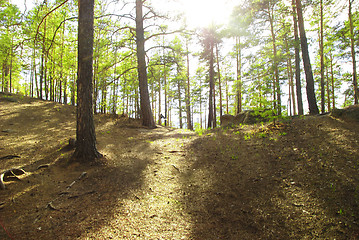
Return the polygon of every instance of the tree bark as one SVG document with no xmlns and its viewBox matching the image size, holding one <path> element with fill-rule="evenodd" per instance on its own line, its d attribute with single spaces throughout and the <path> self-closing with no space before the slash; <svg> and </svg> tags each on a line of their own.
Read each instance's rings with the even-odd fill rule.
<svg viewBox="0 0 359 240">
<path fill-rule="evenodd" d="M 358 104 L 359 91 L 357 83 L 357 77 L 356 62 L 355 43 L 353 26 L 352 13 L 352 2 L 355 0 L 349 0 L 349 15 L 350 33 L 351 51 L 352 60 L 353 70 L 353 78 L 354 96 L 354 104 Z"/>
<path fill-rule="evenodd" d="M 237 94 L 236 92 L 237 104 L 236 113 L 239 114 L 242 110 L 242 85 L 241 70 L 242 66 L 241 59 L 241 48 L 240 44 L 241 44 L 240 38 L 238 35 L 236 38 L 237 51 L 236 58 L 237 67 L 236 65 L 237 75 Z"/>
<path fill-rule="evenodd" d="M 323 0 L 321 0 L 320 3 L 320 41 L 319 45 L 320 49 L 320 65 L 321 83 L 321 112 L 324 113 L 325 111 L 325 84 L 324 77 L 325 79 L 324 72 L 324 37 L 323 18 Z"/>
<path fill-rule="evenodd" d="M 186 40 L 186 48 L 187 72 L 187 77 L 186 94 L 186 107 L 187 123 L 187 127 L 189 130 L 193 130 L 193 126 L 191 116 L 191 111 L 190 100 L 191 102 L 190 95 L 190 78 L 189 61 L 189 55 L 188 44 L 188 40 Z"/>
<path fill-rule="evenodd" d="M 209 103 L 208 122 L 208 128 L 213 128 L 214 126 L 214 108 L 213 104 L 214 86 L 214 52 L 213 54 L 214 48 L 213 46 L 214 44 L 212 39 L 210 45 L 210 49 L 209 70 L 209 87 L 210 85 L 209 94 Z"/>
<path fill-rule="evenodd" d="M 151 128 L 155 128 L 155 124 L 151 108 L 149 96 L 148 85 L 146 65 L 145 56 L 145 50 L 144 45 L 145 41 L 144 37 L 143 18 L 142 7 L 143 3 L 142 0 L 136 0 L 136 39 L 137 49 L 138 71 L 140 94 L 141 116 L 143 125 Z"/>
<path fill-rule="evenodd" d="M 219 95 L 219 100 L 220 114 L 220 118 L 221 118 L 223 114 L 222 97 L 222 88 L 220 68 L 219 58 L 219 54 L 218 43 L 216 45 L 216 55 L 218 76 Z"/>
<path fill-rule="evenodd" d="M 97 150 L 96 145 L 96 139 L 95 128 L 93 118 L 93 104 L 92 100 L 93 80 L 93 49 L 94 17 L 94 0 L 79 0 L 78 7 L 79 7 L 78 34 L 78 69 L 77 92 L 77 124 L 76 137 L 77 135 L 76 148 L 73 157 L 82 162 L 91 162 L 102 156 Z"/>
<path fill-rule="evenodd" d="M 274 109 L 277 110 L 277 115 L 281 115 L 281 95 L 279 79 L 278 61 L 277 50 L 276 39 L 274 27 L 273 13 L 270 11 L 273 14 L 269 14 L 269 18 L 270 22 L 272 39 L 273 54 L 273 58 L 274 78 L 274 87 L 273 91 L 274 99 Z"/>
<path fill-rule="evenodd" d="M 296 92 L 297 100 L 298 112 L 299 116 L 304 114 L 303 109 L 303 105 L 301 87 L 300 68 L 300 41 L 298 35 L 298 26 L 296 10 L 296 5 L 295 0 L 292 0 L 293 10 L 293 22 L 294 26 L 295 46 L 295 66 L 296 86 Z"/>
<path fill-rule="evenodd" d="M 306 87 L 307 97 L 309 108 L 309 113 L 313 115 L 318 114 L 319 114 L 319 111 L 316 100 L 314 86 L 314 80 L 311 66 L 308 48 L 307 40 L 304 26 L 304 22 L 302 13 L 302 9 L 301 0 L 296 0 L 296 4 L 298 17 L 298 23 L 300 35 L 301 44 L 303 60 L 304 67 L 306 78 Z"/>
</svg>

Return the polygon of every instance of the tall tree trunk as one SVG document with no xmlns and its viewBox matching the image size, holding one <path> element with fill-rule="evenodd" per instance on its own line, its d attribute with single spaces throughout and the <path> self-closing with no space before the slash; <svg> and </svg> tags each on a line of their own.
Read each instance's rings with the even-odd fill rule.
<svg viewBox="0 0 359 240">
<path fill-rule="evenodd" d="M 296 5 L 295 0 L 292 0 L 293 10 L 293 20 L 294 26 L 295 46 L 295 66 L 296 86 L 296 91 L 298 110 L 298 114 L 300 115 L 304 115 L 303 108 L 302 94 L 301 87 L 300 68 L 300 42 L 298 34 L 298 26 L 296 10 Z"/>
<path fill-rule="evenodd" d="M 324 37 L 323 18 L 323 0 L 320 0 L 320 45 L 319 43 L 320 51 L 320 65 L 321 83 L 321 112 L 324 113 L 325 111 L 325 84 L 324 77 L 325 79 L 324 68 Z"/>
<path fill-rule="evenodd" d="M 277 96 L 275 97 L 274 98 L 274 109 L 278 111 L 276 111 L 278 115 L 281 115 L 281 93 L 279 79 L 278 61 L 277 50 L 276 39 L 274 27 L 274 23 L 272 10 L 270 10 L 271 14 L 269 14 L 269 18 L 270 22 L 272 39 L 273 54 L 273 58 L 274 78 L 274 96 Z"/>
<path fill-rule="evenodd" d="M 331 77 L 332 93 L 332 108 L 335 109 L 335 92 L 334 77 L 333 62 L 333 56 L 331 52 L 330 58 L 331 68 L 330 72 L 331 70 Z"/>
<path fill-rule="evenodd" d="M 191 102 L 190 95 L 190 77 L 189 60 L 189 55 L 188 44 L 188 40 L 186 41 L 186 45 L 187 69 L 187 76 L 186 93 L 186 107 L 187 123 L 187 127 L 189 130 L 193 130 L 193 126 L 191 116 L 191 111 L 190 100 Z"/>
<path fill-rule="evenodd" d="M 212 39 L 210 45 L 210 50 L 209 69 L 209 88 L 210 86 L 209 93 L 209 108 L 208 117 L 208 128 L 213 128 L 214 126 L 214 108 L 213 104 L 214 88 L 214 52 L 213 54 L 214 48 L 214 44 Z"/>
<path fill-rule="evenodd" d="M 353 74 L 352 72 L 353 78 L 354 96 L 354 104 L 358 104 L 359 92 L 358 86 L 357 83 L 357 77 L 356 62 L 355 43 L 353 26 L 352 13 L 352 2 L 355 0 L 349 0 L 349 16 L 350 32 L 351 50 L 352 61 L 353 69 Z"/>
<path fill-rule="evenodd" d="M 220 103 L 219 101 L 220 111 L 220 118 L 222 117 L 223 113 L 222 107 L 223 109 L 222 102 L 222 96 L 221 79 L 220 66 L 219 59 L 219 55 L 218 42 L 216 45 L 216 54 L 217 66 L 218 78 L 219 94 L 220 100 L 219 98 Z"/>
<path fill-rule="evenodd" d="M 44 24 L 44 33 L 42 47 L 41 59 L 40 74 L 39 91 L 40 95 L 38 97 L 41 99 L 43 99 L 43 84 L 44 78 L 45 58 L 45 44 L 46 28 L 46 24 Z M 45 21 L 46 23 L 46 18 Z"/>
<path fill-rule="evenodd" d="M 296 114 L 296 106 L 294 90 L 293 77 L 292 61 L 290 52 L 288 44 L 288 37 L 286 33 L 285 34 L 284 39 L 286 52 L 287 54 L 287 67 L 289 83 L 289 94 L 290 108 L 293 103 L 293 112 L 295 116 Z M 283 22 L 283 26 L 285 29 L 285 25 Z"/>
<path fill-rule="evenodd" d="M 329 76 L 329 68 L 327 65 L 326 70 L 326 82 L 327 98 L 327 110 L 330 111 L 331 111 L 331 104 L 330 91 Z"/>
<path fill-rule="evenodd" d="M 158 92 L 158 125 L 161 125 L 162 123 L 162 115 L 161 110 L 162 112 L 161 105 L 161 87 L 162 89 L 161 82 L 161 77 L 159 77 L 158 80 L 159 91 Z"/>
<path fill-rule="evenodd" d="M 236 92 L 237 104 L 236 113 L 239 114 L 242 110 L 242 85 L 241 70 L 242 66 L 241 59 L 241 43 L 240 38 L 238 35 L 236 38 L 236 46 L 237 50 L 236 55 L 236 59 L 237 83 L 237 94 Z"/>
<path fill-rule="evenodd" d="M 93 104 L 92 99 L 93 81 L 93 44 L 94 22 L 94 0 L 79 0 L 78 6 L 79 8 L 78 33 L 78 65 L 77 112 L 76 148 L 73 157 L 79 161 L 86 162 L 90 162 L 102 156 L 97 150 L 96 145 L 96 140 L 95 127 L 93 119 Z"/>
<path fill-rule="evenodd" d="M 165 118 L 164 122 L 165 126 L 167 126 L 168 112 L 168 101 L 167 86 L 167 77 L 165 65 L 164 66 L 164 86 L 165 102 Z"/>
<path fill-rule="evenodd" d="M 229 78 L 225 77 L 225 83 L 226 99 L 226 114 L 229 114 L 229 92 L 228 79 Z"/>
<path fill-rule="evenodd" d="M 319 110 L 317 104 L 314 87 L 314 80 L 311 66 L 308 48 L 307 40 L 304 26 L 304 22 L 302 13 L 302 9 L 301 0 L 296 0 L 296 4 L 298 17 L 298 23 L 300 35 L 301 44 L 303 59 L 304 67 L 306 78 L 306 87 L 307 97 L 309 108 L 309 113 L 313 115 L 314 114 L 319 114 Z"/>
<path fill-rule="evenodd" d="M 182 108 L 181 93 L 181 86 L 179 78 L 177 84 L 178 96 L 179 112 L 179 126 L 181 130 L 183 128 L 182 117 L 183 119 L 182 114 Z M 178 75 L 180 74 L 178 70 Z"/>
<path fill-rule="evenodd" d="M 142 0 L 136 0 L 136 39 L 137 49 L 138 69 L 139 83 L 140 93 L 141 115 L 143 125 L 151 128 L 155 128 L 155 124 L 151 108 L 149 96 L 148 85 L 146 65 L 145 56 L 145 50 L 144 46 L 145 42 L 144 35 L 143 21 L 142 4 L 143 4 Z"/>
<path fill-rule="evenodd" d="M 10 59 L 9 74 L 9 91 L 11 94 L 12 90 L 12 80 L 13 64 L 13 36 L 11 39 L 10 54 Z"/>
<path fill-rule="evenodd" d="M 113 81 L 112 98 L 113 105 L 112 106 L 112 113 L 115 114 L 116 114 L 117 110 L 117 100 L 118 98 L 116 93 L 118 86 L 118 80 L 116 79 L 117 63 L 117 46 L 115 49 L 114 56 L 115 65 L 114 63 Z"/>
</svg>

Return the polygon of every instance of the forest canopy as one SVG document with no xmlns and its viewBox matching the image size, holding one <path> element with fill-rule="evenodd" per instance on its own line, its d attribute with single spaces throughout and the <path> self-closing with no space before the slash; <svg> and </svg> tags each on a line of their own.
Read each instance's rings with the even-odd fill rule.
<svg viewBox="0 0 359 240">
<path fill-rule="evenodd" d="M 175 9 L 176 4 L 181 4 L 180 0 L 167 1 L 166 6 L 154 0 L 143 1 L 143 24 L 145 48 L 145 60 L 151 111 L 156 123 L 191 129 L 195 128 L 216 127 L 223 114 L 236 114 L 244 110 L 271 110 L 277 116 L 284 116 L 311 113 L 324 113 L 333 109 L 358 103 L 356 55 L 359 45 L 358 37 L 359 23 L 358 5 L 352 0 L 317 0 L 313 1 L 265 0 L 237 1 L 225 14 L 230 17 L 228 23 L 208 22 L 206 26 L 196 27 L 188 21 L 185 13 Z M 18 5 L 5 0 L 0 2 L 0 90 L 67 104 L 76 105 L 77 57 L 77 25 L 78 11 L 77 0 L 54 0 L 34 1 L 25 8 L 25 0 Z M 96 0 L 95 5 L 93 72 L 93 101 L 94 113 L 124 114 L 135 119 L 141 117 L 140 90 L 138 75 L 136 17 L 136 1 L 120 0 L 116 1 Z M 207 3 L 220 5 L 222 1 L 210 1 Z M 309 82 L 312 73 L 313 87 Z M 308 49 L 306 57 L 305 43 Z M 317 106 L 318 111 L 312 111 Z M 302 15 L 303 23 L 299 20 Z"/>
</svg>

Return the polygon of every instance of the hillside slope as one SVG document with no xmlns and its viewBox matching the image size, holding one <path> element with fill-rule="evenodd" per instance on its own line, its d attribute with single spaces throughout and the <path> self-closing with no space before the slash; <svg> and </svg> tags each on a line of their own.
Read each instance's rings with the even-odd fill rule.
<svg viewBox="0 0 359 240">
<path fill-rule="evenodd" d="M 345 121 L 327 116 L 297 118 L 278 124 L 242 126 L 229 129 L 215 129 L 199 135 L 189 131 L 160 127 L 153 130 L 141 128 L 135 120 L 101 115 L 95 115 L 98 150 L 105 155 L 101 165 L 83 165 L 67 162 L 73 151 L 68 145 L 68 139 L 75 136 L 75 107 L 13 95 L 0 94 L 0 173 L 13 168 L 23 168 L 26 172 L 17 180 L 13 178 L 5 182 L 5 189 L 0 191 L 0 239 L 253 239 L 359 239 L 359 151 L 359 130 L 357 121 Z"/>
</svg>

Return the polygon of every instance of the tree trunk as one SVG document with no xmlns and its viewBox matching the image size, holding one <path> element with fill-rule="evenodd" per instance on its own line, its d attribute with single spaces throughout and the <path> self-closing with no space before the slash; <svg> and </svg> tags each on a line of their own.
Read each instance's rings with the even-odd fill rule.
<svg viewBox="0 0 359 240">
<path fill-rule="evenodd" d="M 286 51 L 287 55 L 288 53 L 287 60 L 287 67 L 289 83 L 289 93 L 290 109 L 290 113 L 292 109 L 293 109 L 293 112 L 295 116 L 296 114 L 296 106 L 294 90 L 293 81 L 293 74 L 292 65 L 292 61 L 288 44 L 288 38 L 286 32 L 285 34 L 284 39 Z M 283 26 L 285 29 L 285 26 L 283 22 Z M 293 108 L 292 107 L 293 104 Z M 291 115 L 293 114 L 289 114 Z"/>
<path fill-rule="evenodd" d="M 218 42 L 216 45 L 216 55 L 217 63 L 218 79 L 219 92 L 219 96 L 220 100 L 219 98 L 220 114 L 220 118 L 222 117 L 223 113 L 222 107 L 223 109 L 222 102 L 222 94 L 221 79 L 220 68 L 219 59 L 219 55 Z"/>
<path fill-rule="evenodd" d="M 239 114 L 242 110 L 242 88 L 241 69 L 242 66 L 241 61 L 241 48 L 240 44 L 241 44 L 240 38 L 238 35 L 236 38 L 237 51 L 236 58 L 237 68 L 236 66 L 237 74 L 237 97 L 236 95 L 237 101 L 237 106 L 236 113 Z"/>
<path fill-rule="evenodd" d="M 78 33 L 78 78 L 77 85 L 78 83 L 77 92 L 77 124 L 76 137 L 77 135 L 76 148 L 73 157 L 78 160 L 84 162 L 90 162 L 102 156 L 97 150 L 96 145 L 96 139 L 95 128 L 93 118 L 93 104 L 92 99 L 93 81 L 93 44 L 94 22 L 94 0 L 79 0 L 78 6 L 79 8 Z"/>
<path fill-rule="evenodd" d="M 320 49 L 320 65 L 321 83 L 321 112 L 324 113 L 325 111 L 325 84 L 324 77 L 325 79 L 324 72 L 324 37 L 323 18 L 323 0 L 320 0 L 320 41 L 319 45 Z"/>
<path fill-rule="evenodd" d="M 349 15 L 350 33 L 351 51 L 352 60 L 353 70 L 353 74 L 352 72 L 353 78 L 354 96 L 354 104 L 358 104 L 359 91 L 357 83 L 357 77 L 356 62 L 355 43 L 353 26 L 352 13 L 352 2 L 355 0 L 349 0 Z"/>
<path fill-rule="evenodd" d="M 273 88 L 274 93 L 273 93 L 275 97 L 274 98 L 274 109 L 277 110 L 277 115 L 281 115 L 281 93 L 279 79 L 278 60 L 277 52 L 276 39 L 274 27 L 273 13 L 272 12 L 269 16 L 270 23 L 271 29 L 272 40 L 273 54 L 273 58 L 274 78 L 274 90 Z"/>
<path fill-rule="evenodd" d="M 151 128 L 155 128 L 155 124 L 152 112 L 150 103 L 148 87 L 147 74 L 145 56 L 145 50 L 144 45 L 145 41 L 144 36 L 143 20 L 142 5 L 143 4 L 142 0 L 136 0 L 136 38 L 137 50 L 138 68 L 139 86 L 140 90 L 140 94 L 141 116 L 143 125 Z"/>
<path fill-rule="evenodd" d="M 180 81 L 182 81 L 178 79 L 177 82 L 178 80 L 177 84 L 178 90 L 177 88 L 178 92 L 178 96 L 179 112 L 179 126 L 181 130 L 183 128 L 182 117 L 182 106 L 181 101 L 182 103 L 181 98 L 181 90 Z M 179 72 L 178 70 L 178 74 L 179 76 Z"/>
<path fill-rule="evenodd" d="M 186 94 L 186 107 L 187 123 L 187 127 L 189 130 L 193 130 L 193 126 L 191 116 L 190 96 L 190 78 L 189 61 L 189 54 L 188 45 L 188 41 L 186 41 L 186 45 L 187 69 L 187 77 Z"/>
<path fill-rule="evenodd" d="M 213 50 L 214 52 L 213 45 L 214 45 L 212 41 L 210 44 L 210 50 L 209 69 L 209 88 L 210 86 L 209 93 L 209 101 L 208 124 L 208 128 L 213 128 L 214 126 L 214 108 L 213 104 L 214 86 L 214 55 Z"/>
<path fill-rule="evenodd" d="M 300 41 L 298 35 L 298 27 L 296 9 L 296 5 L 295 0 L 292 0 L 293 10 L 293 20 L 294 26 L 295 46 L 295 66 L 296 86 L 296 92 L 298 109 L 298 113 L 299 115 L 303 115 L 304 114 L 303 109 L 303 105 L 301 87 L 300 68 Z"/>
<path fill-rule="evenodd" d="M 332 91 L 332 108 L 335 109 L 335 92 L 334 77 L 333 62 L 333 55 L 331 54 L 330 56 L 331 70 L 330 69 L 331 73 L 331 77 Z"/>
<path fill-rule="evenodd" d="M 302 12 L 301 0 L 296 0 L 296 4 L 298 17 L 298 24 L 299 28 L 300 36 L 302 51 L 304 67 L 306 78 L 306 86 L 307 98 L 309 106 L 309 113 L 313 115 L 318 114 L 319 114 L 319 110 L 317 104 L 315 94 L 314 84 L 314 80 L 311 66 L 308 48 L 307 40 L 304 26 L 304 22 Z"/>
</svg>

